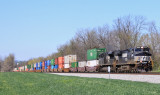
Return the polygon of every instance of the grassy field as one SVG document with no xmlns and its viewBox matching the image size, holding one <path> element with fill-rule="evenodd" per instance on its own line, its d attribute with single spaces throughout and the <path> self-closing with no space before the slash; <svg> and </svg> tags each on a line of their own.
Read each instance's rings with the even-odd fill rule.
<svg viewBox="0 0 160 95">
<path fill-rule="evenodd" d="M 160 70 L 155 70 L 157 71 L 151 71 L 154 72 L 160 72 Z"/>
<path fill-rule="evenodd" d="M 117 80 L 111 80 L 91 78 L 90 78 L 68 77 L 64 76 L 53 75 L 41 73 L 25 73 L 11 72 L 5 73 L 0 73 L 0 95 L 160 95 L 160 84 L 154 84 L 148 83 L 136 82 Z"/>
</svg>

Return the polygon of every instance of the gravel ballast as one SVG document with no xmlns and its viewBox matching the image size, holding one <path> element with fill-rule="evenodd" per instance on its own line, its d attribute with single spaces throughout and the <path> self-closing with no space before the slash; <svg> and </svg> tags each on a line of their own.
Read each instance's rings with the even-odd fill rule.
<svg viewBox="0 0 160 95">
<path fill-rule="evenodd" d="M 156 83 L 156 84 L 160 83 L 160 75 L 143 75 L 129 74 L 110 74 L 110 76 L 109 78 L 109 74 L 90 74 L 86 73 L 88 74 L 84 73 L 50 73 L 53 74 L 67 76 L 75 76 L 82 77 L 97 78 L 101 78 L 110 79 L 108 78 L 112 79 L 127 80 L 132 81 L 147 82 L 152 83 Z"/>
</svg>

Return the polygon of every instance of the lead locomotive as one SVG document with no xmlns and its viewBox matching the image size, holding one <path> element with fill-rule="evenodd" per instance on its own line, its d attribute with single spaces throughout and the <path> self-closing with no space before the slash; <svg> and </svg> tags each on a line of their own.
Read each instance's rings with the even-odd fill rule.
<svg viewBox="0 0 160 95">
<path fill-rule="evenodd" d="M 146 72 L 151 71 L 153 66 L 153 62 L 151 57 L 151 53 L 149 51 L 150 49 L 149 48 L 145 46 L 146 47 L 138 47 L 125 50 L 120 50 L 109 52 L 103 53 L 99 55 L 99 71 L 107 71 L 108 66 L 112 67 L 111 68 L 111 71 L 116 72 L 134 72 L 143 71 L 145 70 Z"/>
</svg>

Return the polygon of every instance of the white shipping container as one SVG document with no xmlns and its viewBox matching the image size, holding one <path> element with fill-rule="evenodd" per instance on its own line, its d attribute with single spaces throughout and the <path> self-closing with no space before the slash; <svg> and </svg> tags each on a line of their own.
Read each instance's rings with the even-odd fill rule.
<svg viewBox="0 0 160 95">
<path fill-rule="evenodd" d="M 68 64 L 64 64 L 64 68 L 69 68 L 71 66 Z"/>
<path fill-rule="evenodd" d="M 25 65 L 25 69 L 27 69 L 27 65 Z"/>
<path fill-rule="evenodd" d="M 68 56 L 64 56 L 64 63 L 70 63 L 78 61 L 77 60 L 77 56 L 75 55 L 66 55 Z"/>
<path fill-rule="evenodd" d="M 69 63 L 69 57 L 68 56 L 64 56 L 64 62 L 65 64 Z"/>
<path fill-rule="evenodd" d="M 99 60 L 90 60 L 92 61 L 87 61 L 87 65 L 85 66 L 92 67 L 97 66 L 99 64 Z"/>
<path fill-rule="evenodd" d="M 24 66 L 23 67 L 22 65 L 21 70 L 24 70 Z"/>
<path fill-rule="evenodd" d="M 28 71 L 26 67 L 25 70 L 26 71 Z"/>
<path fill-rule="evenodd" d="M 21 67 L 19 67 L 19 71 L 21 71 Z"/>
<path fill-rule="evenodd" d="M 36 62 L 34 65 L 34 68 L 36 68 Z"/>
<path fill-rule="evenodd" d="M 80 61 L 82 62 L 78 62 L 78 67 L 84 67 L 88 64 L 87 63 L 86 61 Z"/>
<path fill-rule="evenodd" d="M 17 68 L 14 68 L 13 71 L 17 71 Z"/>
<path fill-rule="evenodd" d="M 40 67 L 40 61 L 38 64 L 38 67 Z"/>
</svg>

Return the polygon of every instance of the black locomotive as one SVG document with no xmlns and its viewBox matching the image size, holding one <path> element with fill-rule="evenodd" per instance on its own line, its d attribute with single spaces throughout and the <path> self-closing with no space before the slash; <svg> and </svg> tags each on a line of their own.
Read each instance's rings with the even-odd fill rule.
<svg viewBox="0 0 160 95">
<path fill-rule="evenodd" d="M 136 72 L 143 71 L 145 70 L 146 72 L 151 71 L 153 66 L 153 62 L 151 56 L 151 54 L 149 50 L 150 50 L 149 48 L 145 46 L 146 47 L 140 47 L 132 48 L 124 50 L 120 50 L 114 51 L 103 53 L 99 55 L 99 71 L 107 71 L 108 66 L 112 67 L 111 68 L 111 71 L 116 72 Z"/>
</svg>

